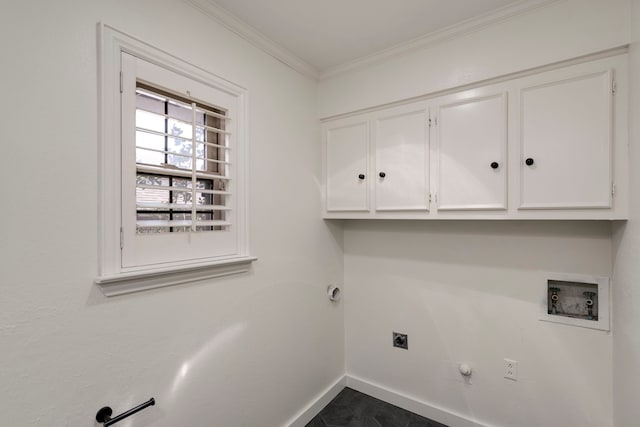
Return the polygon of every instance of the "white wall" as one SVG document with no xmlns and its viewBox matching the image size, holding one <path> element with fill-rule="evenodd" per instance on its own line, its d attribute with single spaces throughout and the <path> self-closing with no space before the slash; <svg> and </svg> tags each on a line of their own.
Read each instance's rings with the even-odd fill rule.
<svg viewBox="0 0 640 427">
<path fill-rule="evenodd" d="M 345 225 L 345 306 L 347 374 L 485 425 L 499 427 L 604 427 L 611 426 L 611 382 L 612 338 L 608 332 L 539 321 L 538 316 L 546 285 L 546 271 L 609 276 L 611 269 L 611 230 L 608 222 L 533 222 L 497 221 L 487 222 L 353 221 Z M 503 358 L 519 361 L 519 380 L 514 382 L 503 378 Z M 392 348 L 392 331 L 409 333 L 409 351 Z M 465 384 L 456 367 L 465 361 L 474 369 L 470 384 Z"/>
<path fill-rule="evenodd" d="M 320 149 L 316 110 L 316 84 L 251 46 L 180 0 L 56 0 L 3 2 L 0 24 L 3 148 L 0 289 L 0 401 L 3 426 L 93 426 L 96 410 L 108 404 L 118 413 L 153 396 L 158 405 L 135 416 L 135 426 L 281 426 L 344 373 L 342 305 L 332 305 L 326 297 L 326 285 L 342 280 L 341 230 L 320 220 Z M 92 283 L 97 273 L 97 132 L 96 25 L 100 20 L 217 74 L 249 88 L 251 246 L 258 259 L 250 274 L 106 299 Z"/>
<path fill-rule="evenodd" d="M 631 78 L 630 109 L 630 186 L 632 190 L 630 196 L 630 220 L 623 224 L 618 224 L 614 229 L 614 285 L 612 289 L 613 299 L 613 319 L 615 328 L 613 369 L 614 379 L 614 418 L 616 427 L 636 426 L 640 417 L 640 409 L 637 398 L 640 394 L 640 319 L 640 297 L 639 293 L 640 273 L 640 172 L 636 166 L 640 161 L 640 122 L 638 118 L 640 111 L 640 1 L 633 0 L 631 11 L 632 44 L 630 51 L 630 74 Z"/>
<path fill-rule="evenodd" d="M 613 269 L 612 224 L 607 222 L 353 222 L 345 222 L 345 305 L 347 374 L 478 422 L 497 427 L 581 426 L 606 427 L 613 424 L 613 336 L 605 332 L 539 322 L 537 310 L 547 271 L 611 276 Z M 326 117 L 451 88 L 628 44 L 630 40 L 629 1 L 564 0 L 493 26 L 413 52 L 320 81 L 319 116 Z M 520 361 L 520 380 L 514 383 L 502 378 L 502 361 L 505 357 Z M 391 331 L 409 332 L 410 351 L 404 352 L 391 348 Z M 468 362 L 476 369 L 471 386 L 462 382 L 456 371 L 456 363 Z M 628 367 L 638 357 L 636 351 L 623 357 Z M 629 388 L 640 377 L 636 375 L 623 383 Z M 629 427 L 636 424 L 621 422 L 618 427 Z M 626 292 L 617 299 L 631 294 L 630 283 Z M 640 272 L 633 273 L 630 280 L 639 278 Z M 636 343 L 628 329 L 628 341 Z M 629 260 L 637 251 L 629 250 Z"/>
<path fill-rule="evenodd" d="M 326 117 L 422 95 L 479 81 L 627 44 L 630 30 L 628 20 L 629 0 L 558 0 L 547 6 L 514 18 L 462 36 L 434 44 L 428 47 L 323 80 L 319 86 L 319 117 Z"/>
</svg>

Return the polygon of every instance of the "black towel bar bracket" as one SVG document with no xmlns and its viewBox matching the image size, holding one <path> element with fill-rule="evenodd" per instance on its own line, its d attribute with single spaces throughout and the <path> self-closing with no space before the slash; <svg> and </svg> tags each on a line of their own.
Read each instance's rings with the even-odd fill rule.
<svg viewBox="0 0 640 427">
<path fill-rule="evenodd" d="M 148 407 L 155 405 L 155 399 L 151 398 L 150 400 L 139 405 L 121 414 L 111 418 L 113 411 L 110 407 L 104 407 L 99 410 L 96 415 L 96 421 L 103 424 L 104 427 L 108 427 Z"/>
</svg>

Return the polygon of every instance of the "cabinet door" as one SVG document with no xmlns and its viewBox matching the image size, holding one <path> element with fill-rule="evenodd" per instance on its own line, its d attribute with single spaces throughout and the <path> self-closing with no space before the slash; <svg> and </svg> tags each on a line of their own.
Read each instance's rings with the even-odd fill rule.
<svg viewBox="0 0 640 427">
<path fill-rule="evenodd" d="M 357 120 L 334 122 L 326 126 L 325 130 L 326 180 L 326 211 L 369 211 L 368 188 L 368 168 L 369 124 L 368 120 L 357 119 Z"/>
<path fill-rule="evenodd" d="M 507 123 L 506 92 L 483 97 L 442 104 L 438 107 L 438 121 L 435 129 L 438 136 L 438 190 L 437 194 L 438 210 L 507 209 L 506 189 L 507 185 Z"/>
<path fill-rule="evenodd" d="M 604 71 L 585 75 L 568 77 L 563 79 L 525 87 L 520 90 L 521 182 L 521 209 L 549 208 L 554 209 L 609 208 L 611 204 L 612 84 L 611 72 Z"/>
<path fill-rule="evenodd" d="M 409 105 L 386 110 L 376 114 L 374 120 L 375 162 L 375 197 L 376 211 L 399 211 L 414 210 L 429 211 L 429 167 L 429 151 L 428 112 L 425 103 L 417 103 Z"/>
</svg>

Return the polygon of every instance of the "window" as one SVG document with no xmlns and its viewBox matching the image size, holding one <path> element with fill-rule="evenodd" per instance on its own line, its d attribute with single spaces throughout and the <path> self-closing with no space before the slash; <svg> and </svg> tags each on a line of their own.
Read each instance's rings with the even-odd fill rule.
<svg viewBox="0 0 640 427">
<path fill-rule="evenodd" d="M 228 190 L 228 157 L 230 133 L 226 129 L 228 119 L 224 110 L 192 101 L 177 95 L 168 93 L 138 81 L 136 88 L 136 233 L 199 232 L 224 230 L 232 224 L 225 219 L 225 213 L 230 210 L 226 199 L 232 195 Z"/>
<path fill-rule="evenodd" d="M 245 90 L 105 26 L 101 30 L 102 43 L 101 68 L 101 144 L 102 170 L 101 271 L 97 280 L 107 295 L 246 271 L 252 258 L 248 255 L 246 224 L 246 205 L 244 129 L 244 109 Z"/>
</svg>

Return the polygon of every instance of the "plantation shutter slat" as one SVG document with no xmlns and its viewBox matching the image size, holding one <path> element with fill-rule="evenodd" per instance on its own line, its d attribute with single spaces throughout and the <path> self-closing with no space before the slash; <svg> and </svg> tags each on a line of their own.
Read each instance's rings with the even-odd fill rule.
<svg viewBox="0 0 640 427">
<path fill-rule="evenodd" d="M 184 120 L 176 115 L 173 115 L 152 110 L 153 109 L 137 108 L 137 111 L 156 115 L 161 116 L 165 118 L 170 119 L 187 124 L 191 125 L 191 122 Z M 209 127 L 201 123 L 197 123 L 198 128 L 199 127 L 211 128 L 213 132 L 218 131 L 219 133 L 232 134 L 229 131 L 213 127 Z M 225 117 L 218 114 L 212 113 L 207 113 L 203 110 L 197 110 L 211 116 L 215 115 L 218 118 L 220 118 L 228 121 L 229 119 Z"/>
<path fill-rule="evenodd" d="M 172 171 L 172 175 L 176 176 L 191 177 L 192 171 L 169 166 L 162 166 L 154 165 L 143 163 L 137 163 L 137 168 L 138 172 L 142 173 L 157 174 L 163 174 L 168 171 Z M 214 180 L 227 181 L 231 181 L 231 178 L 226 176 L 211 173 L 207 173 L 203 171 L 195 171 L 198 178 Z"/>
<path fill-rule="evenodd" d="M 180 220 L 147 220 L 143 221 L 137 221 L 136 226 L 142 228 L 170 227 L 181 227 L 204 226 L 213 226 L 224 227 L 233 225 L 229 222 L 223 221 L 202 221 Z"/>
<path fill-rule="evenodd" d="M 215 133 L 227 135 L 231 135 L 231 132 L 225 131 L 214 127 L 203 125 L 196 125 L 195 128 L 200 129 Z M 137 131 L 145 132 L 158 135 L 163 136 L 175 137 L 175 135 L 157 131 L 143 127 L 136 127 Z M 187 122 L 177 119 L 171 119 L 182 124 L 186 124 L 192 126 L 192 122 Z M 159 118 L 172 118 L 169 116 L 162 114 L 150 113 L 155 115 Z M 179 138 L 189 141 L 193 140 L 191 138 L 183 137 Z M 198 142 L 202 142 L 201 140 L 197 140 Z M 145 111 L 143 110 L 137 110 L 140 111 Z"/>
<path fill-rule="evenodd" d="M 189 204 L 167 203 L 160 203 L 140 201 L 136 203 L 137 207 L 144 210 L 157 209 L 191 210 L 194 205 L 190 203 Z M 196 204 L 195 206 L 198 211 L 211 210 L 211 211 L 230 210 L 230 208 L 226 206 L 222 205 L 200 205 Z"/>
<path fill-rule="evenodd" d="M 173 156 L 186 157 L 191 157 L 191 155 L 184 154 L 178 153 L 171 151 L 157 149 L 142 147 L 137 147 L 137 149 L 153 152 L 168 154 Z M 203 157 L 196 157 L 196 160 L 204 160 L 215 163 L 222 164 L 230 165 L 231 163 L 229 162 L 211 159 L 210 159 Z"/>
<path fill-rule="evenodd" d="M 137 184 L 135 188 L 144 189 L 164 191 L 182 192 L 191 193 L 191 188 L 169 187 L 159 185 L 155 185 Z M 227 195 L 231 195 L 231 192 L 216 190 L 199 189 L 199 192 L 208 194 Z"/>
<path fill-rule="evenodd" d="M 155 88 L 147 90 L 143 88 L 151 88 L 151 86 L 144 84 L 138 84 L 138 86 L 136 89 L 136 94 L 142 95 L 152 99 L 159 100 L 165 100 L 165 96 L 160 94 L 160 92 L 164 93 L 164 91 L 158 91 L 158 93 L 154 92 L 158 89 Z M 205 113 L 206 115 L 225 120 L 226 121 L 230 121 L 232 119 L 223 114 L 214 112 L 214 108 L 208 109 L 204 107 L 204 104 L 198 104 L 196 107 L 196 112 Z M 191 103 L 180 100 L 178 97 L 174 97 L 170 99 L 169 98 L 169 102 L 190 109 L 191 107 Z"/>
</svg>

